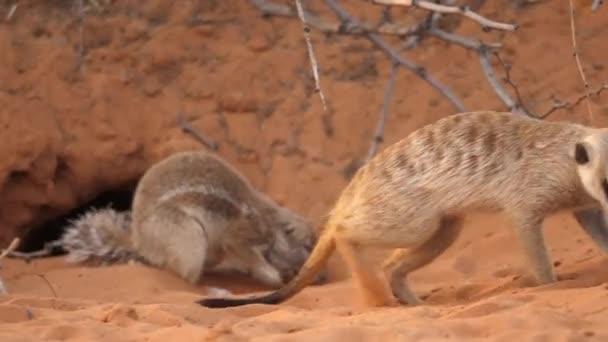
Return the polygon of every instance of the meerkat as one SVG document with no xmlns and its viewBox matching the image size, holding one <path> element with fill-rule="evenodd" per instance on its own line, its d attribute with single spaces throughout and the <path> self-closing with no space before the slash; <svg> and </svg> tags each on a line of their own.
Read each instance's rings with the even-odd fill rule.
<svg viewBox="0 0 608 342">
<path fill-rule="evenodd" d="M 316 233 L 312 224 L 302 216 L 278 204 L 262 192 L 255 189 L 249 181 L 233 167 L 220 158 L 201 151 L 187 151 L 173 154 L 151 166 L 140 179 L 136 187 L 130 212 L 118 212 L 110 208 L 89 211 L 74 221 L 66 229 L 62 237 L 52 244 L 66 249 L 68 261 L 95 264 L 117 264 L 133 260 L 171 271 L 191 283 L 198 283 L 204 273 L 235 272 L 246 274 L 272 288 L 278 288 L 294 276 L 310 254 L 316 240 Z M 323 282 L 325 275 L 317 277 L 319 283 Z"/>
<path fill-rule="evenodd" d="M 422 127 L 382 151 L 357 171 L 326 217 L 317 243 L 298 275 L 282 288 L 268 294 L 249 298 L 206 298 L 196 302 L 205 307 L 226 307 L 257 303 L 276 304 L 287 300 L 303 289 L 322 268 L 335 249 L 341 254 L 352 273 L 366 304 L 374 306 L 401 304 L 419 305 L 423 303 L 408 284 L 407 278 L 410 273 L 432 262 L 454 243 L 461 231 L 464 215 L 472 211 L 503 212 L 509 217 L 538 285 L 557 281 L 541 228 L 546 216 L 564 210 L 570 210 L 586 232 L 603 252 L 608 252 L 608 231 L 606 227 L 606 210 L 608 206 L 608 129 L 593 128 L 566 122 L 550 122 L 503 112 L 480 111 L 451 115 Z M 364 251 L 370 248 L 394 249 L 383 265 L 387 283 L 364 258 Z"/>
</svg>

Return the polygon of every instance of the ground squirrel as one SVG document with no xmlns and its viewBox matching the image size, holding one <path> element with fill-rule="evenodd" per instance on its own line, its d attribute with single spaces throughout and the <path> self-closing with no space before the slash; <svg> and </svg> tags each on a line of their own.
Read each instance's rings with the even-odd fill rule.
<svg viewBox="0 0 608 342">
<path fill-rule="evenodd" d="M 397 299 L 400 303 L 418 304 L 422 302 L 410 288 L 406 279 L 408 274 L 428 264 L 444 252 L 457 238 L 461 230 L 463 216 L 470 211 L 505 212 L 511 221 L 539 285 L 557 281 L 541 229 L 545 216 L 563 210 L 571 210 L 583 229 L 604 252 L 608 252 L 608 233 L 605 214 L 608 207 L 608 129 L 593 128 L 566 122 L 551 122 L 502 112 L 480 111 L 451 115 L 418 129 L 402 140 L 386 148 L 357 171 L 325 219 L 318 242 L 297 276 L 280 289 L 265 295 L 247 298 L 206 298 L 196 302 L 207 307 L 225 307 L 257 303 L 276 304 L 288 299 L 303 289 L 321 269 L 335 249 L 343 256 L 359 285 L 367 305 L 387 305 Z M 384 286 L 382 279 L 364 259 L 361 251 L 371 247 L 395 249 L 382 266 L 390 286 Z"/>
<path fill-rule="evenodd" d="M 150 167 L 139 181 L 135 190 L 131 212 L 118 212 L 110 208 L 89 211 L 71 223 L 59 240 L 51 243 L 68 251 L 67 259 L 72 262 L 85 262 L 91 264 L 114 264 L 135 260 L 173 272 L 192 283 L 198 282 L 204 272 L 237 272 L 244 273 L 273 288 L 278 288 L 293 277 L 308 257 L 316 240 L 316 233 L 312 224 L 305 218 L 279 205 L 267 196 L 254 188 L 244 176 L 222 159 L 201 151 L 187 151 L 173 154 Z M 325 274 L 321 274 L 316 280 L 322 282 Z"/>
</svg>

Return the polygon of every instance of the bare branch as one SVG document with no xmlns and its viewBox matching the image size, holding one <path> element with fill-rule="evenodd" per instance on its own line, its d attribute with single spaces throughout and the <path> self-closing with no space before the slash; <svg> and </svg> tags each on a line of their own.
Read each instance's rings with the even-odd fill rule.
<svg viewBox="0 0 608 342">
<path fill-rule="evenodd" d="M 190 134 L 193 138 L 210 149 L 214 151 L 218 150 L 218 144 L 199 132 L 193 127 L 191 123 L 187 121 L 181 112 L 177 112 L 176 116 L 177 118 L 177 125 L 181 128 L 183 132 Z"/>
<path fill-rule="evenodd" d="M 31 262 L 32 259 L 46 257 L 52 255 L 55 248 L 62 248 L 62 240 L 56 240 L 54 241 L 44 243 L 43 248 L 39 250 L 30 252 L 24 252 L 12 251 L 7 254 L 7 257 L 19 259 L 23 260 L 27 263 Z"/>
<path fill-rule="evenodd" d="M 7 14 L 5 19 L 7 22 L 10 21 L 13 17 L 19 5 L 19 4 L 18 0 L 17 2 L 13 3 L 9 9 L 8 13 Z"/>
<path fill-rule="evenodd" d="M 459 14 L 469 18 L 479 23 L 484 29 L 491 28 L 509 31 L 513 31 L 517 29 L 519 25 L 496 22 L 486 18 L 472 11 L 466 6 L 450 6 L 438 4 L 423 0 L 373 0 L 373 3 L 377 4 L 388 5 L 411 6 L 416 8 L 420 8 L 439 13 L 448 14 Z"/>
<path fill-rule="evenodd" d="M 594 11 L 595 12 L 602 3 L 603 5 L 603 0 L 594 0 L 592 4 L 592 11 Z"/>
<path fill-rule="evenodd" d="M 270 15 L 281 16 L 292 16 L 293 14 L 292 10 L 288 6 L 272 3 L 265 0 L 249 0 L 260 12 L 264 16 Z"/>
<path fill-rule="evenodd" d="M 14 238 L 7 248 L 0 253 L 0 260 L 7 256 L 17 248 L 20 242 L 20 238 Z M 0 295 L 4 295 L 8 294 L 8 292 L 1 277 L 0 278 Z"/>
<path fill-rule="evenodd" d="M 34 274 L 44 280 L 47 285 L 50 289 L 53 294 L 54 297 L 57 298 L 57 294 L 54 288 L 50 282 L 46 277 L 44 274 Z M 55 305 L 55 301 L 52 301 L 52 305 L 53 309 L 56 309 Z"/>
<path fill-rule="evenodd" d="M 84 63 L 85 48 L 84 39 L 84 4 L 84 0 L 77 0 L 78 23 L 79 37 L 78 56 L 78 60 L 77 65 L 79 69 Z"/>
<path fill-rule="evenodd" d="M 20 242 L 20 239 L 18 238 L 14 238 L 11 243 L 10 243 L 8 248 L 4 249 L 0 255 L 0 261 L 12 252 L 17 248 Z"/>
<path fill-rule="evenodd" d="M 577 44 L 576 37 L 576 30 L 574 18 L 574 9 L 572 0 L 569 0 L 570 12 L 571 33 L 573 49 L 573 54 L 575 58 L 580 75 L 583 82 L 587 99 L 586 101 L 591 123 L 593 120 L 593 114 L 590 102 L 588 98 L 589 94 L 588 91 L 589 85 L 586 79 L 581 62 L 579 57 Z"/>
<path fill-rule="evenodd" d="M 324 33 L 328 33 L 354 35 L 361 35 L 367 33 L 377 33 L 390 35 L 394 35 L 402 37 L 419 34 L 424 28 L 423 22 L 410 26 L 406 27 L 393 23 L 384 21 L 380 24 L 364 23 L 358 23 L 358 25 L 339 23 L 331 23 L 311 13 L 304 8 L 304 12 L 307 24 L 311 27 L 316 29 Z M 263 16 L 276 16 L 293 17 L 298 15 L 296 10 L 295 12 L 289 7 L 284 5 L 272 3 L 265 0 L 251 0 L 252 4 L 258 9 Z"/>
<path fill-rule="evenodd" d="M 569 108 L 567 109 L 573 108 L 580 104 L 584 99 L 588 99 L 590 95 L 599 96 L 604 90 L 608 90 L 608 82 L 604 82 L 600 87 L 590 93 L 586 93 L 583 95 L 578 97 L 573 103 L 566 101 L 566 102 L 553 98 L 553 105 L 547 110 L 543 113 L 536 116 L 539 118 L 545 118 L 557 110 Z"/>
<path fill-rule="evenodd" d="M 292 17 L 297 15 L 297 11 L 293 11 L 289 6 L 272 3 L 266 0 L 250 0 L 251 2 L 263 16 L 279 16 Z M 306 21 L 309 25 L 322 32 L 330 33 L 339 31 L 339 24 L 328 23 L 319 17 L 305 10 Z"/>
<path fill-rule="evenodd" d="M 309 57 L 314 78 L 315 82 L 315 92 L 319 93 L 320 98 L 323 106 L 324 112 L 327 116 L 328 111 L 326 101 L 320 85 L 318 66 L 314 52 L 310 36 L 310 27 L 308 26 L 304 11 L 304 10 L 301 4 L 301 0 L 295 0 L 296 5 L 297 9 L 298 15 L 302 24 L 303 29 Z"/>
<path fill-rule="evenodd" d="M 506 106 L 509 111 L 515 114 L 528 115 L 523 108 L 518 105 L 510 96 L 502 86 L 495 76 L 494 71 L 491 66 L 488 53 L 488 49 L 483 45 L 479 50 L 480 63 L 485 74 L 490 84 L 493 88 L 495 92 L 501 100 Z"/>
<path fill-rule="evenodd" d="M 517 101 L 517 103 L 521 108 L 527 115 L 534 116 L 525 106 L 522 99 L 521 95 L 517 86 L 512 79 L 510 74 L 511 66 L 504 61 L 501 57 L 498 52 L 494 52 L 495 57 L 496 57 L 503 67 L 505 71 L 505 76 L 502 80 L 511 86 L 515 93 Z"/>
<path fill-rule="evenodd" d="M 466 110 L 464 107 L 455 95 L 445 86 L 431 76 L 429 74 L 424 68 L 402 57 L 383 40 L 377 35 L 373 33 L 366 33 L 365 37 L 372 42 L 375 46 L 379 48 L 390 58 L 393 63 L 397 63 L 413 72 L 421 78 L 428 82 L 432 86 L 449 99 L 457 110 L 462 112 Z M 354 18 L 333 0 L 324 0 L 327 4 L 336 14 L 342 22 L 349 23 L 358 24 Z"/>
<path fill-rule="evenodd" d="M 465 48 L 473 50 L 479 50 L 482 46 L 486 46 L 488 49 L 492 50 L 497 49 L 501 47 L 501 43 L 494 43 L 486 44 L 480 41 L 471 39 L 454 34 L 434 27 L 429 28 L 429 33 L 437 38 L 441 39 L 447 42 L 459 45 Z"/>
<path fill-rule="evenodd" d="M 373 158 L 376 153 L 380 145 L 384 140 L 383 136 L 390 105 L 397 73 L 399 66 L 397 63 L 392 63 L 391 71 L 388 84 L 385 91 L 383 107 L 379 117 L 379 120 L 375 132 L 374 137 L 367 156 L 366 162 Z"/>
</svg>

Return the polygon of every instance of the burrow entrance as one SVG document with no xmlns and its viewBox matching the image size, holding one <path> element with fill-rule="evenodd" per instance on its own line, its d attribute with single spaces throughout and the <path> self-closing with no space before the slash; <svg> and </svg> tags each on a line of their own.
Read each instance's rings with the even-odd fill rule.
<svg viewBox="0 0 608 342">
<path fill-rule="evenodd" d="M 129 185 L 107 190 L 99 194 L 91 200 L 79 206 L 74 208 L 65 214 L 44 222 L 33 227 L 21 238 L 21 242 L 18 251 L 23 252 L 31 252 L 39 250 L 43 248 L 45 243 L 58 239 L 62 234 L 71 221 L 90 210 L 110 207 L 118 211 L 123 211 L 130 210 L 135 187 L 134 183 Z M 53 250 L 52 255 L 60 255 L 66 252 L 60 249 Z"/>
</svg>

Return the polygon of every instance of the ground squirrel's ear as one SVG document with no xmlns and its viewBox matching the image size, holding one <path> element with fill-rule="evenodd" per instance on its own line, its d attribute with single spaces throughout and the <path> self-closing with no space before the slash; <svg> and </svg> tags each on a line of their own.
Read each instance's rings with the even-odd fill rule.
<svg viewBox="0 0 608 342">
<path fill-rule="evenodd" d="M 576 163 L 580 165 L 584 165 L 588 163 L 590 159 L 590 147 L 588 143 L 584 142 L 577 142 L 575 145 L 574 157 L 576 161 Z"/>
</svg>

